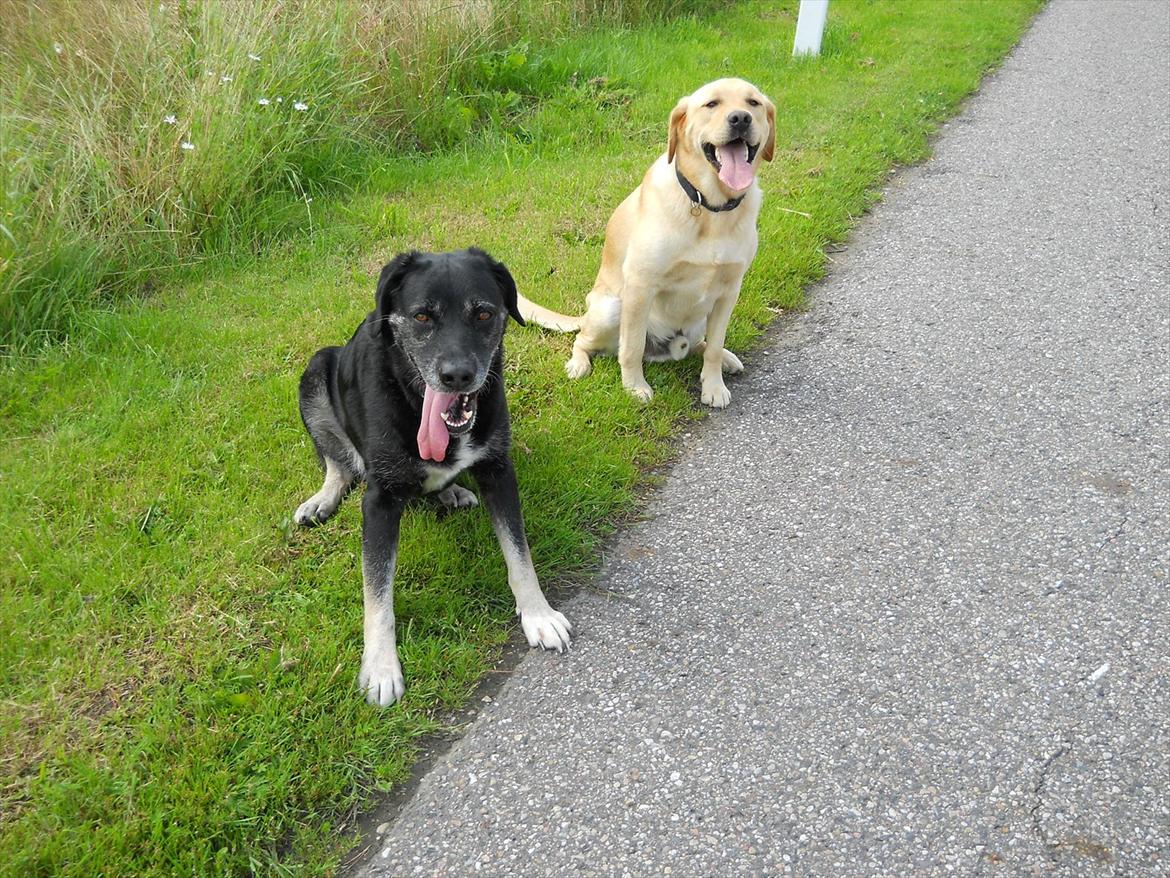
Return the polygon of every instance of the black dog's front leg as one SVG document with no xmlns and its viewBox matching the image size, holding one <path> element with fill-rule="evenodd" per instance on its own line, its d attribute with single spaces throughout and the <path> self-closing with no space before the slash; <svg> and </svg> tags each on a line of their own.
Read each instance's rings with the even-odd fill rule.
<svg viewBox="0 0 1170 878">
<path fill-rule="evenodd" d="M 363 498 L 362 553 L 364 620 L 364 645 L 359 684 L 371 704 L 386 707 L 401 697 L 405 687 L 396 647 L 395 619 L 393 605 L 393 585 L 400 520 L 405 501 L 370 482 Z"/>
<path fill-rule="evenodd" d="M 473 468 L 472 472 L 480 487 L 507 566 L 509 585 L 514 595 L 523 630 L 530 645 L 563 651 L 570 645 L 572 627 L 564 616 L 550 607 L 540 587 L 531 559 L 525 533 L 515 472 L 510 459 L 506 457 L 502 464 L 484 464 Z"/>
</svg>

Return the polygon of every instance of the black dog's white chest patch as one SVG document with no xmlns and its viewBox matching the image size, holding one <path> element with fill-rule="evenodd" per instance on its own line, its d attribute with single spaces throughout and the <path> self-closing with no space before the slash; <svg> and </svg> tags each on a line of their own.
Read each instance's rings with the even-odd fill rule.
<svg viewBox="0 0 1170 878">
<path fill-rule="evenodd" d="M 486 455 L 487 449 L 480 445 L 473 445 L 469 442 L 462 442 L 452 449 L 452 453 L 442 463 L 424 462 L 423 467 L 425 473 L 421 488 L 425 495 L 441 490 L 447 486 L 465 469 L 473 465 Z"/>
</svg>

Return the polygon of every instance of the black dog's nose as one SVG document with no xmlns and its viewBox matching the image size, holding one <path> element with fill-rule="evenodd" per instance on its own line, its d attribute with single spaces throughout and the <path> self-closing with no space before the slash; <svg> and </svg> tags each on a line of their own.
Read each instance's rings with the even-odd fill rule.
<svg viewBox="0 0 1170 878">
<path fill-rule="evenodd" d="M 734 111 L 727 116 L 727 124 L 733 129 L 740 132 L 744 131 L 750 127 L 752 123 L 752 115 L 746 111 Z"/>
<path fill-rule="evenodd" d="M 439 365 L 439 377 L 444 389 L 450 392 L 464 392 L 470 388 L 475 375 L 474 369 L 468 364 L 462 363 L 456 363 L 448 361 Z"/>
</svg>

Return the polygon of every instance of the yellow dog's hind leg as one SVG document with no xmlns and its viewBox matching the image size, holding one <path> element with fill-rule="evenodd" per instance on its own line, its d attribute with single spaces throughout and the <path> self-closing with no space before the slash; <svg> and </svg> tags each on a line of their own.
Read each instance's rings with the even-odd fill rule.
<svg viewBox="0 0 1170 878">
<path fill-rule="evenodd" d="M 572 379 L 583 377 L 591 371 L 592 356 L 599 353 L 617 353 L 621 304 L 616 296 L 591 294 L 587 300 L 588 308 L 582 320 L 581 328 L 574 341 L 572 355 L 565 365 L 566 374 Z"/>
</svg>

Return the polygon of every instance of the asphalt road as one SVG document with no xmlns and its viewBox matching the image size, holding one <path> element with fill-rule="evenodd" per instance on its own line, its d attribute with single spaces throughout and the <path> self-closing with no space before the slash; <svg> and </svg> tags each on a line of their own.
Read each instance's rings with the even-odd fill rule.
<svg viewBox="0 0 1170 878">
<path fill-rule="evenodd" d="M 1057 3 L 1044 10 L 1013 56 L 940 136 L 933 160 L 893 177 L 884 199 L 812 294 L 812 311 L 779 323 L 732 389 L 733 405 L 693 430 L 645 520 L 619 537 L 595 585 L 563 607 L 580 634 L 572 655 L 530 654 L 452 750 L 433 767 L 381 838 L 362 875 L 1005 876 L 1170 876 L 1170 3 Z"/>
</svg>

